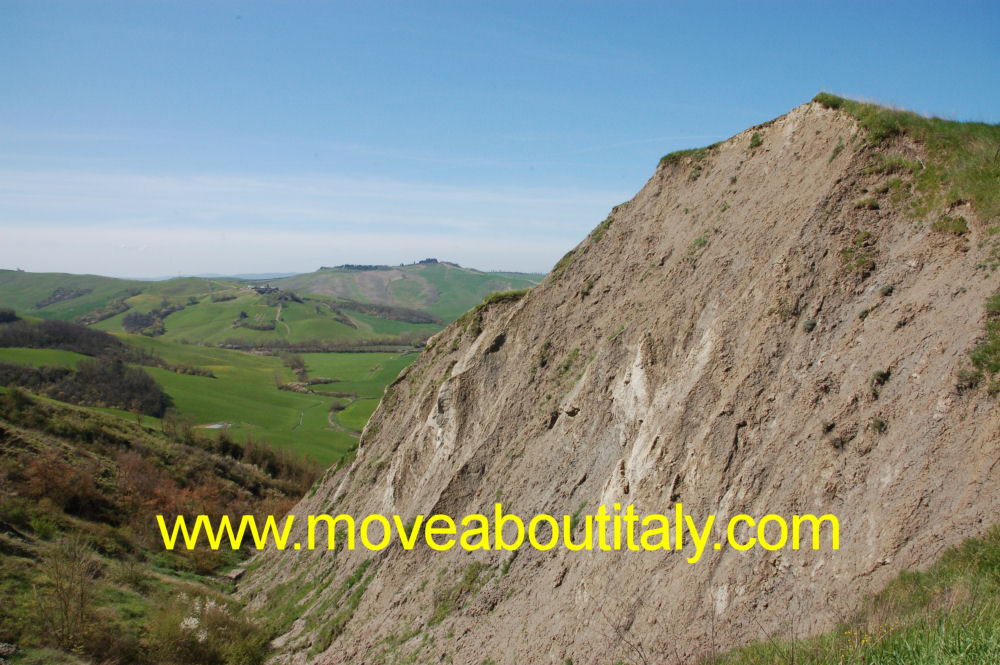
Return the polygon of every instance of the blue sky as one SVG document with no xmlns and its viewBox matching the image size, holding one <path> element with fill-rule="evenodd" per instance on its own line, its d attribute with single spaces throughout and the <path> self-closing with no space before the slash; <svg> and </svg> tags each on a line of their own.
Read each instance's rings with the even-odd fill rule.
<svg viewBox="0 0 1000 665">
<path fill-rule="evenodd" d="M 616 205 L 632 196 L 647 181 L 662 153 L 709 143 L 786 112 L 823 89 L 950 118 L 1000 123 L 1000 3 L 749 3 L 205 2 L 0 1 L 0 267 L 134 276 L 310 270 L 337 263 L 400 263 L 432 256 L 484 269 L 545 271 Z"/>
</svg>

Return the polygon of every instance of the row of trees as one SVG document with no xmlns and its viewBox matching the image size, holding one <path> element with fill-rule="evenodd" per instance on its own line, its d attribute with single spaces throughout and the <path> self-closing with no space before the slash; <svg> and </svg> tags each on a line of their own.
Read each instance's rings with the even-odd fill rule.
<svg viewBox="0 0 1000 665">
<path fill-rule="evenodd" d="M 156 417 L 162 416 L 171 402 L 169 397 L 149 374 L 139 368 L 130 366 L 118 357 L 108 358 L 81 359 L 75 370 L 59 367 L 47 367 L 37 368 L 7 363 L 0 363 L 0 385 L 22 387 L 61 401 L 81 405 L 117 408 Z"/>
</svg>

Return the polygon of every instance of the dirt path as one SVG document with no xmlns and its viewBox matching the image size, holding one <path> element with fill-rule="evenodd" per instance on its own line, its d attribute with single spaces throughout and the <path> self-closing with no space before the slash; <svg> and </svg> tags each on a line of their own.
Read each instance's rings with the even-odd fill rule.
<svg viewBox="0 0 1000 665">
<path fill-rule="evenodd" d="M 279 323 L 284 326 L 286 330 L 286 335 L 290 337 L 291 332 L 290 328 L 287 323 L 282 320 L 281 317 L 283 306 L 282 302 L 279 301 L 275 318 L 276 325 Z"/>
<path fill-rule="evenodd" d="M 360 435 L 360 432 L 346 427 L 344 426 L 336 420 L 335 412 L 331 409 L 328 413 L 328 420 L 331 429 L 345 433 L 356 435 Z M 349 406 L 355 400 L 353 400 L 347 405 Z"/>
</svg>

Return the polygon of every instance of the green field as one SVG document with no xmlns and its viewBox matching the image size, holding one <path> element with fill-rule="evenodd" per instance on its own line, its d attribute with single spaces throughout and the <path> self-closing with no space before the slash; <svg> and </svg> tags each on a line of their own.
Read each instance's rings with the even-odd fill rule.
<svg viewBox="0 0 1000 665">
<path fill-rule="evenodd" d="M 75 368 L 80 360 L 88 356 L 73 352 L 55 349 L 0 348 L 0 362 L 4 362 L 35 367 L 49 366 Z"/>
<path fill-rule="evenodd" d="M 133 346 L 146 350 L 171 365 L 196 367 L 209 370 L 215 378 L 182 373 L 159 367 L 142 367 L 165 389 L 180 420 L 207 432 L 225 430 L 237 440 L 253 439 L 309 457 L 324 465 L 333 464 L 354 447 L 361 431 L 380 401 L 385 386 L 416 358 L 416 353 L 321 353 L 303 354 L 310 377 L 326 377 L 333 382 L 311 385 L 313 391 L 327 394 L 310 394 L 277 389 L 298 379 L 278 356 L 253 354 L 234 350 L 180 344 L 159 338 L 121 334 L 119 338 Z M 55 349 L 0 348 L 0 362 L 32 366 L 56 366 L 74 368 L 86 355 Z M 89 407 L 134 421 L 138 415 L 116 409 Z M 142 415 L 143 424 L 158 427 L 159 419 Z M 336 402 L 342 410 L 330 410 Z"/>
<path fill-rule="evenodd" d="M 278 357 L 252 354 L 232 350 L 184 345 L 138 335 L 120 335 L 123 340 L 153 353 L 169 363 L 191 365 L 210 370 L 216 378 L 181 374 L 158 368 L 146 368 L 172 399 L 178 414 L 192 418 L 196 426 L 222 425 L 237 439 L 251 437 L 310 457 L 324 464 L 333 463 L 354 446 L 360 431 L 376 407 L 384 389 L 416 356 L 384 353 L 331 353 L 303 354 L 311 376 L 335 379 L 334 383 L 312 386 L 317 391 L 352 394 L 346 399 L 278 390 L 277 385 L 297 380 Z M 335 402 L 350 404 L 330 422 L 330 407 Z"/>
<path fill-rule="evenodd" d="M 334 392 L 357 393 L 357 397 L 381 398 L 384 387 L 395 379 L 402 370 L 416 358 L 416 354 L 380 353 L 307 353 L 301 355 L 305 361 L 310 377 L 321 377 L 335 379 L 334 383 L 324 385 Z"/>
</svg>

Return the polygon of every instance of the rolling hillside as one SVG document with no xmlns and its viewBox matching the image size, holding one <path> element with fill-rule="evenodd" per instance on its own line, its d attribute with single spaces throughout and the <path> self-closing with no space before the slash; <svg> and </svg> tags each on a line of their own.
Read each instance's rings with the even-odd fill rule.
<svg viewBox="0 0 1000 665">
<path fill-rule="evenodd" d="M 315 272 L 272 281 L 277 286 L 303 293 L 333 296 L 364 302 L 392 305 L 426 311 L 450 322 L 481 301 L 489 293 L 530 287 L 539 282 L 545 275 L 526 273 L 482 272 L 446 262 L 431 261 L 401 266 L 346 266 L 321 269 Z"/>
<path fill-rule="evenodd" d="M 11 308 L 26 316 L 82 322 L 108 332 L 139 332 L 171 341 L 235 348 L 292 348 L 317 351 L 370 346 L 403 347 L 418 343 L 482 300 L 490 292 L 532 286 L 542 275 L 511 273 L 485 273 L 447 263 L 423 263 L 399 267 L 323 269 L 317 272 L 269 281 L 251 281 L 228 278 L 183 277 L 160 281 L 125 280 L 89 275 L 0 271 L 0 308 Z"/>
<path fill-rule="evenodd" d="M 75 275 L 63 273 L 34 273 L 11 270 L 0 270 L 0 307 L 15 309 L 23 314 L 52 319 L 70 320 L 103 306 L 112 300 L 126 298 L 137 294 L 150 287 L 151 283 L 90 275 Z"/>
</svg>

